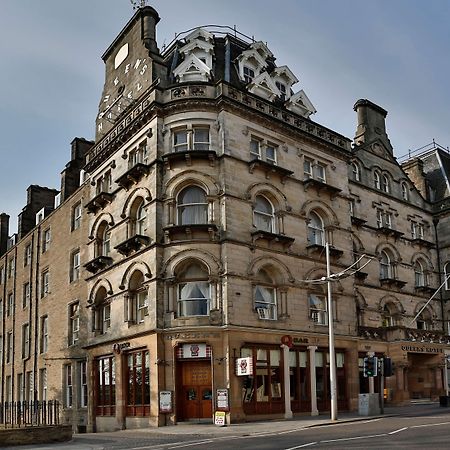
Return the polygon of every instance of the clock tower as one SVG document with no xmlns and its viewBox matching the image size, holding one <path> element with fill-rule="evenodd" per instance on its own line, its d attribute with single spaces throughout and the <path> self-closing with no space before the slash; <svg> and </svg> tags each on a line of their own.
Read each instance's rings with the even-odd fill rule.
<svg viewBox="0 0 450 450">
<path fill-rule="evenodd" d="M 115 124 L 123 112 L 129 108 L 158 78 L 163 63 L 156 42 L 156 25 L 160 19 L 156 10 L 148 5 L 138 9 L 134 15 L 112 43 L 102 57 L 105 64 L 105 81 L 96 119 L 96 142 L 100 141 Z"/>
</svg>

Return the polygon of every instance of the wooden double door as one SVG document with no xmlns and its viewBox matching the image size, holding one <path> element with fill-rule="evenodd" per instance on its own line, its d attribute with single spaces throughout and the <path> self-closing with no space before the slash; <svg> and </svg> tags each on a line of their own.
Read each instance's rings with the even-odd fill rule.
<svg viewBox="0 0 450 450">
<path fill-rule="evenodd" d="M 189 420 L 212 419 L 212 405 L 213 397 L 212 386 L 211 365 L 209 360 L 205 361 L 200 360 L 198 361 L 186 361 L 180 362 L 179 370 L 178 399 L 178 405 L 177 412 L 178 420 Z"/>
</svg>

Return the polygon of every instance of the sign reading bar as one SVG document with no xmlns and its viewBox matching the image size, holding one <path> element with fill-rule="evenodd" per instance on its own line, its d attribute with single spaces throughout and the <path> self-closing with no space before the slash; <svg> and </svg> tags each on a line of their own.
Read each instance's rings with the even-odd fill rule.
<svg viewBox="0 0 450 450">
<path fill-rule="evenodd" d="M 171 413 L 172 411 L 172 391 L 160 391 L 159 402 L 159 408 L 161 413 Z"/>
<path fill-rule="evenodd" d="M 253 361 L 252 357 L 245 357 L 243 358 L 237 358 L 236 361 L 236 375 L 239 376 L 246 376 L 253 375 Z"/>
</svg>

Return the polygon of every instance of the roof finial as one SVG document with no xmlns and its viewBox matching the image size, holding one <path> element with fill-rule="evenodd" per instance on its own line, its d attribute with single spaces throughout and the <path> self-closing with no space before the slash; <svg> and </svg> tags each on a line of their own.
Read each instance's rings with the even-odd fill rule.
<svg viewBox="0 0 450 450">
<path fill-rule="evenodd" d="M 130 1 L 133 6 L 133 10 L 139 10 L 137 9 L 142 8 L 146 6 L 147 6 L 147 4 L 148 0 L 130 0 Z"/>
</svg>

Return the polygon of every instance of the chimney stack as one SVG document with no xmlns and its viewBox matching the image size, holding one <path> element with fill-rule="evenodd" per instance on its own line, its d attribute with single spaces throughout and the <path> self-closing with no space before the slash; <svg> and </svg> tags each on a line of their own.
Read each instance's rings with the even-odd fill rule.
<svg viewBox="0 0 450 450">
<path fill-rule="evenodd" d="M 159 50 L 157 46 L 156 37 L 156 26 L 160 19 L 157 11 L 153 8 L 149 6 L 146 6 L 140 9 L 141 13 L 142 21 L 142 38 L 145 46 L 151 54 L 159 55 Z"/>
<path fill-rule="evenodd" d="M 0 216 L 0 256 L 1 256 L 6 253 L 7 249 L 8 238 L 9 232 L 9 221 L 10 217 L 9 215 L 5 213 L 1 213 Z"/>
<path fill-rule="evenodd" d="M 354 104 L 354 109 L 357 113 L 357 128 L 354 139 L 356 145 L 369 145 L 377 140 L 382 142 L 388 151 L 393 155 L 393 149 L 386 132 L 385 119 L 387 115 L 387 111 L 379 106 L 366 99 L 360 99 Z"/>
</svg>

